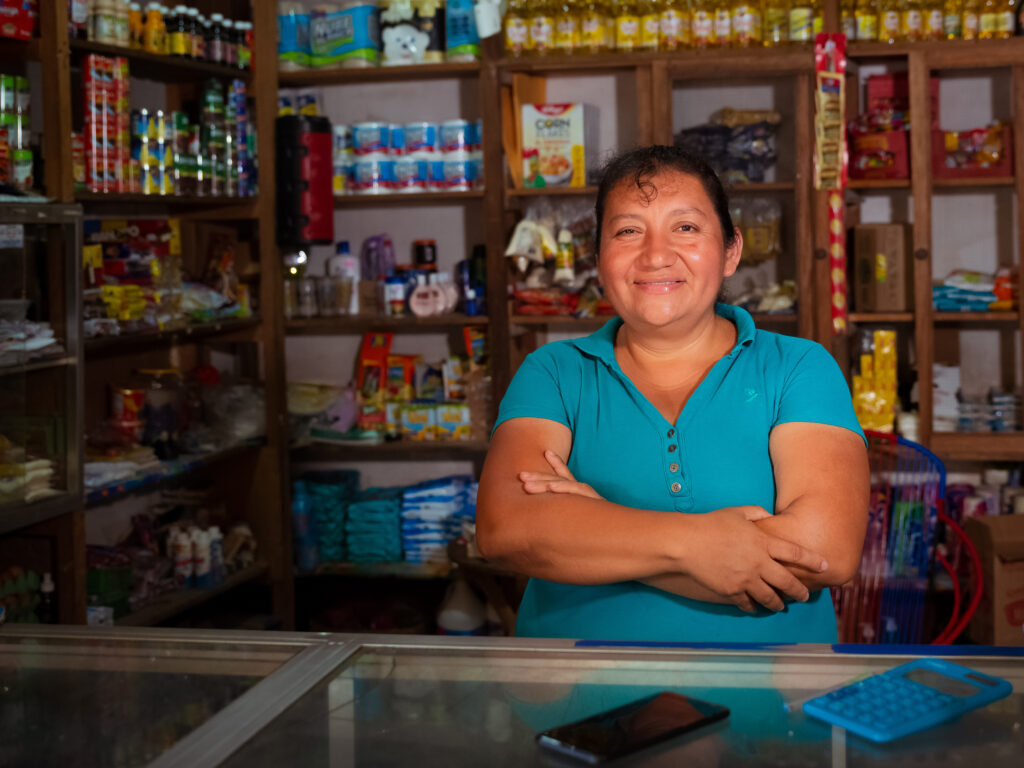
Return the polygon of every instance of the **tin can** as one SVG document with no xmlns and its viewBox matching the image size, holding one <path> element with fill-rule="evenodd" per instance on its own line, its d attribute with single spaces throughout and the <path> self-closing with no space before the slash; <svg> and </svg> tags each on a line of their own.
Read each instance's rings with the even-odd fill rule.
<svg viewBox="0 0 1024 768">
<path fill-rule="evenodd" d="M 394 162 L 395 188 L 400 192 L 415 192 L 425 190 L 429 184 L 429 162 L 424 158 L 405 156 L 407 157 L 396 158 Z"/>
<path fill-rule="evenodd" d="M 378 153 L 387 154 L 390 142 L 390 124 L 379 122 L 365 122 L 352 125 L 352 143 L 355 156 Z"/>
<path fill-rule="evenodd" d="M 470 122 L 462 119 L 444 121 L 440 126 L 440 148 L 442 152 L 470 151 L 472 145 L 472 136 L 473 130 Z"/>
<path fill-rule="evenodd" d="M 458 157 L 447 157 L 441 160 L 435 160 L 430 163 L 430 187 L 442 191 L 469 191 L 473 184 L 473 161 L 464 153 L 460 153 Z"/>
<path fill-rule="evenodd" d="M 389 143 L 388 150 L 389 154 L 396 156 L 407 154 L 406 143 L 403 126 L 396 124 L 389 124 Z"/>
<path fill-rule="evenodd" d="M 417 153 L 435 153 L 438 148 L 438 124 L 428 122 L 412 122 L 404 125 L 405 141 L 406 150 L 408 154 Z"/>
<path fill-rule="evenodd" d="M 145 402 L 146 389 L 142 388 L 130 387 L 112 387 L 110 405 L 112 420 L 124 422 L 141 421 L 141 415 Z"/>
<path fill-rule="evenodd" d="M 352 164 L 351 191 L 362 194 L 381 194 L 391 192 L 394 187 L 395 179 L 394 172 L 395 161 L 391 159 L 369 159 L 359 158 Z"/>
</svg>

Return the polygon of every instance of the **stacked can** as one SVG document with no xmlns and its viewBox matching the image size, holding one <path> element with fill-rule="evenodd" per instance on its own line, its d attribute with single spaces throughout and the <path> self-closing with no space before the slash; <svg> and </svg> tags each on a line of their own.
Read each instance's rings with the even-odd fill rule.
<svg viewBox="0 0 1024 768">
<path fill-rule="evenodd" d="M 242 80 L 235 80 L 229 85 L 225 115 L 227 172 L 225 194 L 235 196 L 247 196 L 251 195 L 250 174 L 250 161 L 247 137 L 249 122 L 246 87 Z"/>
<path fill-rule="evenodd" d="M 31 189 L 33 185 L 32 169 L 33 157 L 30 145 L 29 122 L 30 92 L 28 80 L 23 77 L 5 74 L 0 74 L 0 183 L 8 183 L 25 190 Z"/>
<path fill-rule="evenodd" d="M 199 175 L 198 148 L 198 139 L 196 127 L 184 112 L 172 112 L 171 117 L 174 128 L 173 135 L 173 166 L 174 186 L 176 194 L 184 196 L 197 196 L 201 194 Z"/>
<path fill-rule="evenodd" d="M 85 112 L 83 138 L 86 163 L 86 188 L 93 192 L 127 192 L 130 186 L 129 174 L 130 140 L 129 79 L 127 58 L 119 57 L 114 58 L 91 54 L 86 56 L 83 65 L 84 107 Z"/>
<path fill-rule="evenodd" d="M 468 191 L 476 187 L 476 173 L 479 162 L 474 156 L 474 151 L 479 156 L 479 143 L 476 137 L 477 125 L 466 120 L 458 119 L 442 122 L 439 128 L 440 157 L 431 163 L 430 174 L 430 188 L 442 191 Z"/>
<path fill-rule="evenodd" d="M 362 194 L 386 194 L 395 190 L 395 157 L 405 149 L 392 144 L 399 139 L 401 134 L 397 131 L 393 133 L 391 124 L 382 122 L 355 123 L 352 127 L 352 136 L 353 158 L 349 180 L 349 187 L 352 192 Z"/>
<path fill-rule="evenodd" d="M 177 193 L 173 169 L 174 153 L 174 126 L 172 117 L 161 110 L 149 110 L 144 108 L 131 112 L 131 154 L 130 158 L 128 191 L 150 195 L 168 195 Z"/>
<path fill-rule="evenodd" d="M 354 156 L 352 138 L 352 129 L 346 125 L 333 125 L 333 195 L 345 195 L 348 191 Z"/>
<path fill-rule="evenodd" d="M 438 127 L 436 123 L 424 122 L 414 122 L 403 125 L 402 132 L 403 148 L 400 156 L 396 161 L 396 189 L 400 192 L 417 192 L 426 190 L 429 186 L 430 163 L 436 158 L 438 151 Z"/>
</svg>

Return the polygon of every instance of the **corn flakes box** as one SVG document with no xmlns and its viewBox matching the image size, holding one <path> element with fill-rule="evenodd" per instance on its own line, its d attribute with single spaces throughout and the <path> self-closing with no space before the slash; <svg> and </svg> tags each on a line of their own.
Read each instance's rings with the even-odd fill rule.
<svg viewBox="0 0 1024 768">
<path fill-rule="evenodd" d="M 522 105 L 521 122 L 522 152 L 524 186 L 530 188 L 557 187 L 586 187 L 587 164 L 596 162 L 597 149 L 596 144 L 596 107 L 577 103 Z"/>
</svg>

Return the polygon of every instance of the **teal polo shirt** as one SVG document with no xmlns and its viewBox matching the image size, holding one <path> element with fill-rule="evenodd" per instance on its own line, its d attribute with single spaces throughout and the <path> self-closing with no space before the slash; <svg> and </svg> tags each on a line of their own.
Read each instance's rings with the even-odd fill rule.
<svg viewBox="0 0 1024 768">
<path fill-rule="evenodd" d="M 518 417 L 546 418 L 569 427 L 574 438 L 568 465 L 576 479 L 593 487 L 604 499 L 635 508 L 668 512 L 704 513 L 725 507 L 749 504 L 775 510 L 776 491 L 769 449 L 771 428 L 785 422 L 809 422 L 840 426 L 862 436 L 845 379 L 831 355 L 817 342 L 756 329 L 750 315 L 739 307 L 717 303 L 716 312 L 737 326 L 737 345 L 713 366 L 672 425 L 635 387 L 615 360 L 614 342 L 622 321 L 616 317 L 588 337 L 549 343 L 531 353 L 517 371 L 501 403 L 497 424 Z M 833 642 L 837 640 L 835 616 L 829 589 L 819 590 L 805 603 L 788 603 L 784 611 L 746 614 L 734 606 L 713 604 L 677 596 L 634 581 L 597 585 L 570 585 L 531 578 L 525 592 L 517 619 L 517 635 L 608 640 L 743 642 Z"/>
</svg>

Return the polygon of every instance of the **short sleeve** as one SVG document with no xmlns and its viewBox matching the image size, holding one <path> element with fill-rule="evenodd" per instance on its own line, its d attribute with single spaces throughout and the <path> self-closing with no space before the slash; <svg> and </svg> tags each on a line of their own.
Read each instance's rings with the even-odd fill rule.
<svg viewBox="0 0 1024 768">
<path fill-rule="evenodd" d="M 500 403 L 495 429 L 503 422 L 513 418 L 524 417 L 542 418 L 558 422 L 572 429 L 572 424 L 563 396 L 564 365 L 559 365 L 558 355 L 546 345 L 528 355 L 515 374 Z"/>
<path fill-rule="evenodd" d="M 832 356 L 820 344 L 814 343 L 788 369 L 783 385 L 775 424 L 794 422 L 818 423 L 842 427 L 852 431 L 865 438 L 853 408 L 851 393 L 838 365 Z"/>
</svg>

